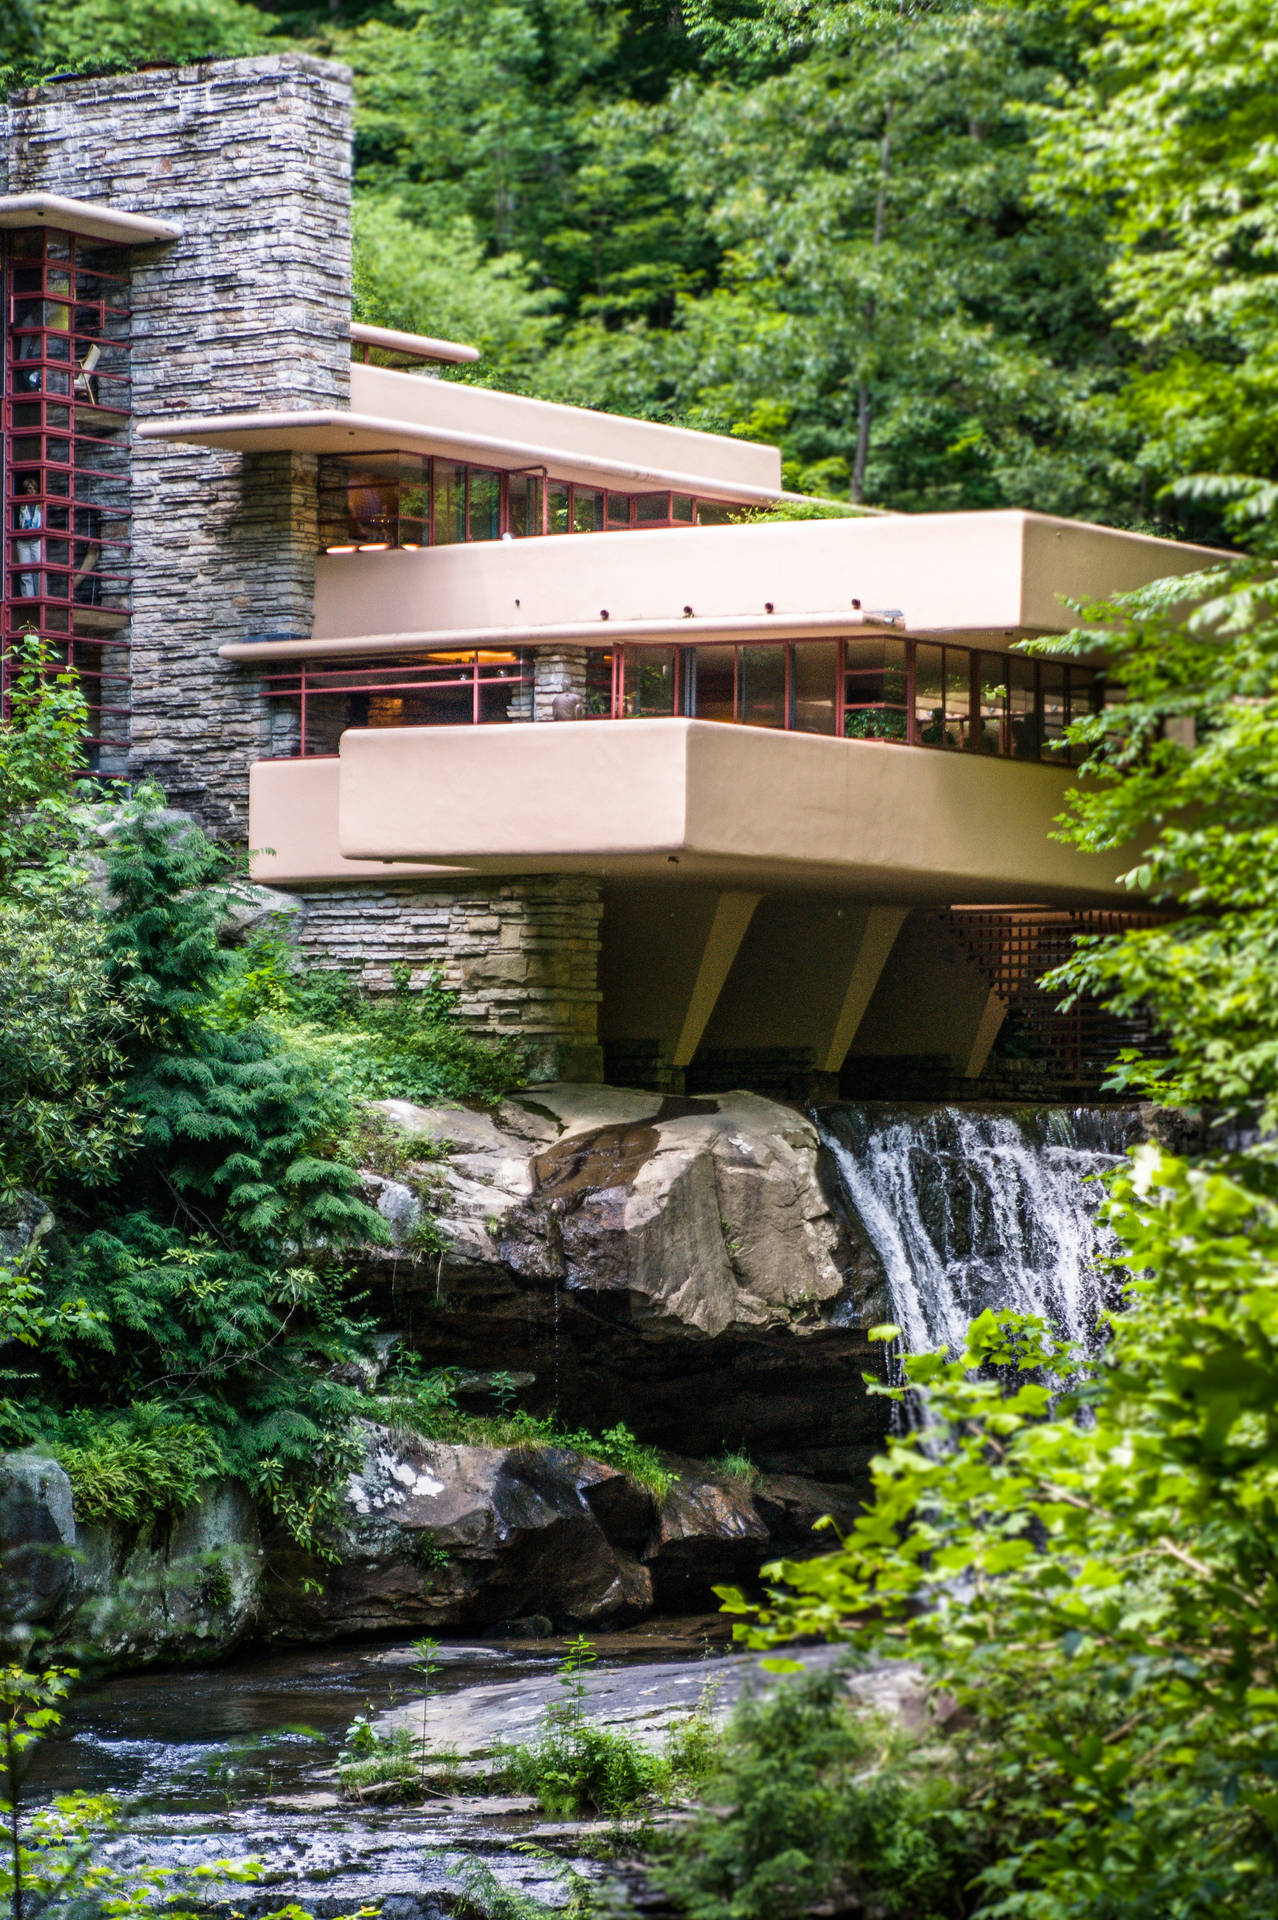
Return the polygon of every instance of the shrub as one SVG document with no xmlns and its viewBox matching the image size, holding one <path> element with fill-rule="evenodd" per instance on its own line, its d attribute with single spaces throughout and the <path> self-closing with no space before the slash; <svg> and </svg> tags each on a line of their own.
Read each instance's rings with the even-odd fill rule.
<svg viewBox="0 0 1278 1920">
<path fill-rule="evenodd" d="M 115 1519 L 134 1524 L 153 1514 L 182 1512 L 198 1495 L 203 1485 L 225 1473 L 226 1459 L 212 1434 L 203 1425 L 175 1419 L 163 1405 L 141 1405 L 126 1415 L 75 1413 L 66 1416 L 53 1452 L 71 1480 L 77 1519 L 87 1523 Z"/>
<path fill-rule="evenodd" d="M 733 1713 L 720 1766 L 707 1785 L 707 1804 L 688 1825 L 659 1838 L 654 1880 L 688 1920 L 795 1920 L 817 1907 L 892 1915 L 963 1915 L 963 1886 L 976 1863 L 964 1828 L 957 1787 L 928 1769 L 910 1765 L 898 1735 L 848 1705 L 842 1673 L 827 1671 L 787 1678 L 761 1699 L 747 1696 Z"/>
</svg>

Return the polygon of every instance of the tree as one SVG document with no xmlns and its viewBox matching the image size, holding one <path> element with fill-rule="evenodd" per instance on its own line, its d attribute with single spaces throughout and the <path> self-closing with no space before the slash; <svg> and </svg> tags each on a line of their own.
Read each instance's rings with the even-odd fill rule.
<svg viewBox="0 0 1278 1920">
<path fill-rule="evenodd" d="M 1108 292 L 1114 311 L 1141 351 L 1123 400 L 1143 442 L 1140 464 L 1159 483 L 1196 470 L 1226 470 L 1268 476 L 1278 471 L 1274 401 L 1278 386 L 1278 158 L 1271 135 L 1278 57 L 1270 10 L 1259 0 L 1109 0 L 1091 16 L 1079 73 L 1037 109 L 1037 190 L 1040 201 L 1070 219 L 1102 220 L 1109 257 Z"/>
<path fill-rule="evenodd" d="M 354 318 L 373 324 L 453 339 L 478 346 L 483 357 L 479 371 L 484 379 L 518 384 L 532 378 L 548 335 L 553 295 L 532 289 L 528 267 L 518 255 L 486 256 L 470 216 L 460 215 L 447 227 L 432 229 L 406 216 L 399 199 L 366 192 L 357 197 L 353 211 L 354 273 Z"/>
<path fill-rule="evenodd" d="M 124 974 L 113 974 L 82 848 L 89 789 L 76 783 L 87 710 L 72 673 L 57 668 L 42 642 L 20 641 L 4 661 L 7 712 L 0 721 L 0 1033 L 0 1187 L 38 1186 L 67 1171 L 89 1180 L 107 1173 L 137 1134 L 121 1096 L 124 1042 L 136 1019 L 131 983 Z"/>
<path fill-rule="evenodd" d="M 1278 574 L 1264 557 L 1195 582 L 1181 579 L 1090 611 L 1090 627 L 1050 651 L 1093 646 L 1103 625 L 1123 697 L 1076 728 L 1094 780 L 1075 797 L 1061 833 L 1084 847 L 1139 846 L 1132 882 L 1179 913 L 1159 927 L 1083 944 L 1056 983 L 1097 993 L 1113 1007 L 1148 1006 L 1165 1038 L 1160 1058 L 1127 1057 L 1118 1080 L 1161 1098 L 1259 1121 L 1260 1136 L 1239 1151 L 1227 1138 L 1193 1164 L 1147 1142 L 1113 1181 L 1106 1211 L 1127 1277 L 1125 1304 L 1109 1317 L 1109 1344 L 1079 1387 L 1053 1397 L 1052 1386 L 1080 1363 L 1041 1322 L 986 1313 L 972 1325 L 963 1357 L 912 1356 L 906 1370 L 932 1421 L 928 1434 L 897 1438 L 874 1466 L 872 1503 L 831 1558 L 785 1567 L 754 1636 L 767 1642 L 814 1630 L 911 1657 L 967 1711 L 969 1726 L 952 1755 L 990 1852 L 971 1912 L 1036 1920 L 1158 1915 L 1160 1920 L 1243 1920 L 1278 1909 L 1278 1706 L 1272 1659 L 1278 1600 L 1278 1196 L 1271 1132 L 1278 1112 L 1278 1003 L 1273 992 L 1278 694 Z M 1273 513 L 1273 487 L 1241 488 L 1251 511 Z"/>
</svg>

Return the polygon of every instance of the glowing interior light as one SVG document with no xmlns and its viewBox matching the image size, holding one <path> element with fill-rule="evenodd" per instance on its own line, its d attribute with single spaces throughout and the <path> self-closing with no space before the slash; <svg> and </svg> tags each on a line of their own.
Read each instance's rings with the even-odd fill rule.
<svg viewBox="0 0 1278 1920">
<path fill-rule="evenodd" d="M 353 545 L 333 545 L 326 548 L 326 552 L 339 554 L 352 553 L 358 549 Z"/>
<path fill-rule="evenodd" d="M 389 550 L 389 543 L 363 543 L 359 546 L 358 551 L 364 552 L 375 551 L 385 551 Z"/>
</svg>

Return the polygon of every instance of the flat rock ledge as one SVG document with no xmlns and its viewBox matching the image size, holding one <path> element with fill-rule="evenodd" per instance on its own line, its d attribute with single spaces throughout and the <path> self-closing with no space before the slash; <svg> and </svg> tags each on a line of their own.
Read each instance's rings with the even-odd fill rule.
<svg viewBox="0 0 1278 1920">
<path fill-rule="evenodd" d="M 787 1683 L 789 1676 L 769 1672 L 763 1664 L 768 1654 L 734 1653 L 696 1661 L 683 1660 L 586 1670 L 581 1676 L 577 1710 L 586 1719 L 653 1747 L 661 1745 L 669 1731 L 696 1710 L 721 1723 L 745 1693 L 762 1694 Z M 464 1763 L 492 1761 L 508 1746 L 535 1742 L 545 1725 L 547 1710 L 563 1703 L 565 1695 L 557 1676 L 551 1674 L 471 1687 L 463 1693 L 435 1695 L 427 1704 L 425 1725 L 429 1745 L 454 1751 Z M 858 1705 L 913 1728 L 929 1725 L 920 1672 L 910 1663 L 885 1661 L 860 1669 L 849 1669 L 846 1682 L 849 1695 Z M 421 1699 L 398 1706 L 375 1722 L 379 1733 L 391 1734 L 402 1727 L 419 1739 L 424 1722 Z M 847 1661 L 848 1649 L 835 1645 L 787 1653 L 809 1672 Z"/>
</svg>

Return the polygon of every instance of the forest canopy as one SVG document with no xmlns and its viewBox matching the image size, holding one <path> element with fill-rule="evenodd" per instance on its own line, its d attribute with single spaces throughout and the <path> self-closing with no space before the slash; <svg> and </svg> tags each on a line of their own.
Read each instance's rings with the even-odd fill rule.
<svg viewBox="0 0 1278 1920">
<path fill-rule="evenodd" d="M 71 0 L 54 14 L 5 0 L 0 18 L 11 85 L 50 76 L 295 46 L 347 62 L 356 85 L 356 309 L 365 319 L 477 340 L 486 358 L 464 378 L 782 443 L 791 487 L 907 511 L 1015 505 L 1200 536 L 1221 530 L 1211 503 L 1175 492 L 1187 472 L 1278 477 L 1274 143 L 1268 139 L 1278 48 L 1260 0 L 692 0 L 492 0 L 342 0 L 270 9 L 232 0 Z"/>
</svg>

